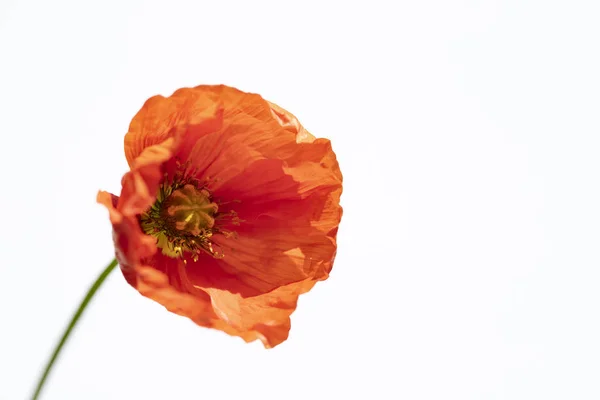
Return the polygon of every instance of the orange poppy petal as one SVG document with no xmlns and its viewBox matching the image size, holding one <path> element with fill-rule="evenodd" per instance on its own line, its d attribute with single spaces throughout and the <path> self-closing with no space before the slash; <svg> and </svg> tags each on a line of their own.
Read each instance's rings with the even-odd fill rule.
<svg viewBox="0 0 600 400">
<path fill-rule="evenodd" d="M 143 106 L 133 119 L 125 136 L 125 152 L 127 160 L 130 166 L 145 148 L 162 142 L 170 137 L 174 137 L 179 126 L 197 125 L 204 119 L 209 119 L 216 114 L 217 109 L 224 109 L 226 114 L 222 117 L 227 121 L 233 123 L 238 116 L 255 116 L 262 120 L 267 119 L 271 109 L 260 104 L 266 104 L 259 95 L 245 93 L 233 88 L 222 85 L 213 86 L 203 85 L 193 88 L 183 88 L 176 91 L 169 97 L 155 96 L 147 100 Z"/>
<path fill-rule="evenodd" d="M 163 142 L 146 148 L 134 161 L 131 171 L 125 174 L 122 180 L 123 189 L 119 201 L 118 207 L 122 214 L 129 216 L 134 216 L 143 212 L 154 203 L 159 185 L 163 174 L 162 167 L 163 163 L 170 159 L 174 150 L 175 142 L 173 138 L 169 138 Z"/>
<path fill-rule="evenodd" d="M 120 268 L 126 279 L 131 285 L 135 286 L 136 282 L 136 278 L 135 269 L 140 260 L 150 257 L 156 252 L 156 248 L 155 239 L 143 233 L 135 216 L 124 216 L 117 208 L 119 197 L 103 191 L 98 192 L 97 201 L 108 209 L 113 229 L 113 240 L 115 244 L 115 254 L 119 264 Z"/>
<path fill-rule="evenodd" d="M 209 256 L 200 257 L 197 261 L 187 260 L 186 269 L 173 274 L 173 280 L 184 280 L 196 287 L 207 290 L 213 288 L 237 294 L 243 297 L 256 297 L 272 291 L 279 287 L 308 279 L 323 280 L 327 278 L 334 260 L 336 250 L 335 241 L 313 230 L 312 234 L 307 234 L 301 239 L 288 233 L 284 236 L 278 236 L 276 232 L 269 236 L 265 235 L 254 237 L 240 236 L 235 242 L 235 247 L 224 247 L 224 259 L 215 259 Z M 220 239 L 214 243 L 220 246 L 226 239 Z"/>
<path fill-rule="evenodd" d="M 244 200 L 234 206 L 245 221 L 238 227 L 231 226 L 238 234 L 236 238 L 214 235 L 214 243 L 226 256 L 219 260 L 202 256 L 197 262 L 189 261 L 183 276 L 175 279 L 189 279 L 193 285 L 206 289 L 215 288 L 239 294 L 243 297 L 255 296 L 269 292 L 280 286 L 308 279 L 320 280 L 326 279 L 331 268 L 336 250 L 335 236 L 342 212 L 339 203 L 341 184 L 335 177 L 330 184 L 322 187 L 311 187 L 312 192 L 305 197 L 298 190 L 298 185 L 280 168 L 274 171 L 253 171 L 251 167 L 237 179 L 229 183 L 240 191 L 236 193 Z M 277 177 L 288 180 L 287 184 L 278 183 Z M 231 199 L 237 194 L 228 193 Z M 264 159 L 263 163 L 272 162 Z"/>
<path fill-rule="evenodd" d="M 309 290 L 311 283 L 306 283 L 304 287 L 282 288 L 278 292 L 248 301 L 229 296 L 225 292 L 210 294 L 197 289 L 192 293 L 181 290 L 171 284 L 168 275 L 152 267 L 146 266 L 139 266 L 136 270 L 136 289 L 143 295 L 161 304 L 168 310 L 176 314 L 187 317 L 200 326 L 217 329 L 233 336 L 238 336 L 248 342 L 260 339 L 267 348 L 274 347 L 287 339 L 290 326 L 289 316 L 295 308 L 298 295 L 303 291 Z"/>
<path fill-rule="evenodd" d="M 231 326 L 240 332 L 249 332 L 256 333 L 266 347 L 274 347 L 287 339 L 291 327 L 290 316 L 295 311 L 299 295 L 308 291 L 314 286 L 315 281 L 311 280 L 302 281 L 279 287 L 272 291 L 263 295 L 249 298 L 244 298 L 239 295 L 216 289 L 208 289 L 215 312 Z"/>
<path fill-rule="evenodd" d="M 295 310 L 299 295 L 308 291 L 314 286 L 315 281 L 307 280 L 280 287 L 269 293 L 257 297 L 245 298 L 235 294 L 217 289 L 202 290 L 198 289 L 182 288 L 181 284 L 174 284 L 166 273 L 150 266 L 138 266 L 136 270 L 137 279 L 135 286 L 141 294 L 161 304 L 168 310 L 179 315 L 189 318 L 197 324 L 202 326 L 219 329 L 231 335 L 240 337 L 249 342 L 259 338 L 267 348 L 275 346 L 286 340 L 291 326 L 290 316 Z M 170 268 L 178 268 L 171 262 Z"/>
</svg>

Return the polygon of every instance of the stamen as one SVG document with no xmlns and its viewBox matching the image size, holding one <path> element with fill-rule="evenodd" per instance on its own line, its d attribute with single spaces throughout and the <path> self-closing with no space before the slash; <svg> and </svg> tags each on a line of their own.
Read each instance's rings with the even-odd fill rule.
<svg viewBox="0 0 600 400">
<path fill-rule="evenodd" d="M 183 258 L 187 265 L 186 255 L 190 257 L 194 262 L 198 261 L 200 254 L 205 253 L 215 258 L 223 258 L 224 254 L 214 249 L 211 239 L 214 234 L 221 234 L 228 238 L 236 238 L 238 233 L 223 228 L 224 224 L 239 226 L 242 221 L 233 210 L 223 213 L 218 213 L 219 205 L 238 202 L 218 203 L 212 200 L 212 193 L 207 186 L 212 180 L 207 178 L 203 184 L 196 177 L 198 172 L 197 168 L 191 168 L 189 161 L 183 164 L 176 160 L 177 170 L 170 176 L 166 173 L 158 191 L 156 201 L 145 213 L 140 216 L 140 225 L 146 234 L 156 237 L 158 246 L 166 256 L 177 258 Z"/>
</svg>

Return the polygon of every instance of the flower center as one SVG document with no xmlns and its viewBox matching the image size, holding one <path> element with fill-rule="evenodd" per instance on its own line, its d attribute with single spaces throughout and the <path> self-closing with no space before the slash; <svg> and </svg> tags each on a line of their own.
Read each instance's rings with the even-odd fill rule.
<svg viewBox="0 0 600 400">
<path fill-rule="evenodd" d="M 210 200 L 210 193 L 205 189 L 198 189 L 194 186 L 190 184 L 186 184 L 183 188 L 173 191 L 163 204 L 161 215 L 172 230 L 186 235 L 199 236 L 211 229 L 214 225 L 214 216 L 218 209 L 218 205 Z"/>
<path fill-rule="evenodd" d="M 183 256 L 184 252 L 190 252 L 193 260 L 197 261 L 199 255 L 202 251 L 216 257 L 210 239 L 213 233 L 218 206 L 211 198 L 211 193 L 205 188 L 192 181 L 177 181 L 170 184 L 162 184 L 154 204 L 147 212 L 141 215 L 140 222 L 143 231 L 147 234 L 157 238 L 157 246 L 165 255 L 175 258 Z"/>
</svg>

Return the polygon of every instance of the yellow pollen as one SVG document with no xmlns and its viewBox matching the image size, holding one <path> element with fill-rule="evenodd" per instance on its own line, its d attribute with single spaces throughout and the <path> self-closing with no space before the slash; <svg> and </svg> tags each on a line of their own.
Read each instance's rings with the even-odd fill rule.
<svg viewBox="0 0 600 400">
<path fill-rule="evenodd" d="M 162 183 L 155 204 L 145 213 L 140 218 L 140 223 L 144 232 L 157 238 L 157 245 L 165 255 L 175 258 L 183 257 L 184 253 L 189 253 L 194 262 L 198 260 L 198 256 L 202 251 L 216 257 L 220 256 L 214 252 L 210 239 L 212 236 L 219 205 L 212 201 L 211 194 L 207 189 L 198 185 L 194 180 L 190 182 L 177 182 L 170 184 Z"/>
</svg>

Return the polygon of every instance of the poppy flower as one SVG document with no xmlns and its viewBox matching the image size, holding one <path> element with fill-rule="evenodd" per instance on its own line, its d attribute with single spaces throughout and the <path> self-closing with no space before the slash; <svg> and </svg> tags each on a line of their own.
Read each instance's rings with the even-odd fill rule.
<svg viewBox="0 0 600 400">
<path fill-rule="evenodd" d="M 125 138 L 125 153 L 130 169 L 123 177 L 120 197 L 100 191 L 97 201 L 107 207 L 112 225 L 117 259 L 126 281 L 145 296 L 161 304 L 172 312 L 189 318 L 198 325 L 217 329 L 242 338 L 247 342 L 260 339 L 267 348 L 276 346 L 287 339 L 290 327 L 290 316 L 295 309 L 299 295 L 308 291 L 319 281 L 328 279 L 336 252 L 336 236 L 342 212 L 339 202 L 342 189 L 342 176 L 329 140 L 316 138 L 303 128 L 292 114 L 259 96 L 221 85 L 179 89 L 169 97 L 156 96 L 149 99 L 133 119 Z"/>
</svg>

